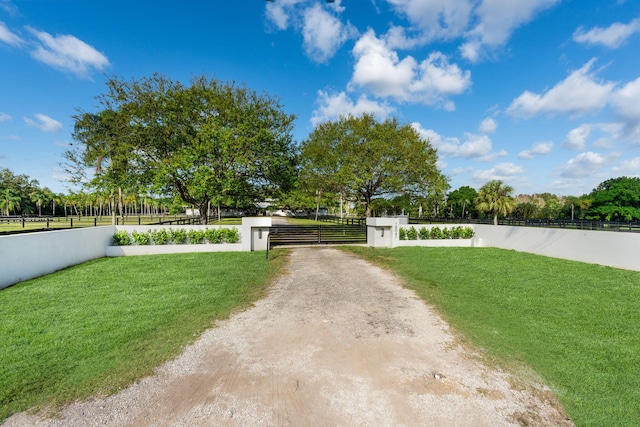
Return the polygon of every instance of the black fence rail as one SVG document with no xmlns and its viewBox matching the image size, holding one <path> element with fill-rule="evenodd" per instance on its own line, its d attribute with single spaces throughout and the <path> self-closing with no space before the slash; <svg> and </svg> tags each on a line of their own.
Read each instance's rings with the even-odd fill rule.
<svg viewBox="0 0 640 427">
<path fill-rule="evenodd" d="M 200 217 L 188 217 L 186 218 L 182 218 L 170 220 L 161 220 L 158 222 L 150 224 L 151 225 L 197 225 L 201 224 L 201 220 Z"/>
<path fill-rule="evenodd" d="M 306 226 L 286 225 L 278 225 L 270 227 L 267 245 L 267 260 L 269 256 L 269 250 L 275 246 L 288 245 L 308 245 L 331 244 L 362 244 L 367 243 L 366 226 L 354 225 L 310 225 Z"/>
<path fill-rule="evenodd" d="M 362 217 L 341 217 L 335 216 L 325 215 L 318 218 L 319 221 L 336 223 L 343 225 L 353 225 L 366 226 L 366 218 Z"/>
<path fill-rule="evenodd" d="M 65 230 L 74 228 L 95 227 L 99 225 L 111 225 L 111 217 L 104 216 L 100 217 L 72 216 L 63 217 L 41 216 L 0 216 L 0 235 L 5 235 L 49 231 Z M 200 217 L 157 216 L 127 215 L 123 219 L 119 216 L 115 218 L 115 225 L 121 225 L 195 225 L 200 224 Z M 10 229 L 3 229 L 3 225 L 10 226 L 14 224 Z M 19 225 L 22 229 L 15 229 L 15 225 Z"/>
<path fill-rule="evenodd" d="M 543 219 L 529 219 L 503 218 L 498 220 L 498 225 L 518 226 L 552 228 L 604 231 L 629 232 L 640 232 L 640 222 L 579 220 Z M 416 217 L 409 218 L 409 224 L 493 224 L 493 219 L 489 218 L 481 219 L 459 218 Z"/>
</svg>

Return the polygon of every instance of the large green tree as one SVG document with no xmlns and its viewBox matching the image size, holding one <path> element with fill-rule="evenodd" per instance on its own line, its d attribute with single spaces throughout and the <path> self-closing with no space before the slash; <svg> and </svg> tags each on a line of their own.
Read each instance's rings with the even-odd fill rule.
<svg viewBox="0 0 640 427">
<path fill-rule="evenodd" d="M 174 194 L 200 210 L 201 222 L 206 223 L 209 204 L 230 199 L 241 204 L 276 196 L 290 187 L 296 178 L 294 147 L 291 134 L 295 117 L 284 112 L 278 99 L 237 85 L 203 77 L 194 77 L 188 86 L 155 73 L 152 77 L 129 81 L 113 78 L 107 81 L 108 91 L 98 98 L 101 110 L 96 113 L 83 113 L 76 118 L 76 140 L 81 143 L 81 151 L 67 156 L 78 166 L 95 168 L 95 180 L 106 182 L 108 186 L 128 186 L 145 187 L 161 194 Z"/>
<path fill-rule="evenodd" d="M 592 202 L 587 212 L 587 218 L 591 219 L 610 220 L 640 220 L 640 178 L 636 177 L 619 177 L 606 180 L 600 184 L 589 194 L 588 199 Z"/>
<path fill-rule="evenodd" d="M 132 134 L 130 128 L 130 117 L 125 108 L 119 108 L 109 99 L 105 97 L 103 101 L 104 109 L 96 113 L 83 112 L 74 116 L 75 121 L 73 138 L 81 144 L 63 153 L 66 159 L 65 168 L 74 183 L 87 185 L 95 192 L 106 192 L 109 196 L 110 210 L 115 224 L 116 200 L 118 205 L 120 216 L 124 218 L 123 201 L 123 188 L 129 189 L 135 186 L 140 180 L 135 177 L 135 154 Z M 87 176 L 89 172 L 91 179 Z"/>
<path fill-rule="evenodd" d="M 460 188 L 450 192 L 447 199 L 450 211 L 452 212 L 454 217 L 469 218 L 477 216 L 477 211 L 474 205 L 474 201 L 478 195 L 477 191 L 471 187 L 467 186 L 462 186 Z"/>
<path fill-rule="evenodd" d="M 478 211 L 493 215 L 493 221 L 494 225 L 498 224 L 497 220 L 498 215 L 505 216 L 511 213 L 515 209 L 516 203 L 512 196 L 513 188 L 505 184 L 500 180 L 492 180 L 481 187 L 475 200 L 475 206 Z"/>
<path fill-rule="evenodd" d="M 32 200 L 32 195 L 37 192 L 44 192 L 39 187 L 39 182 L 30 178 L 25 175 L 17 175 L 6 168 L 0 169 L 0 209 L 4 215 L 9 215 L 10 213 L 17 214 L 22 214 L 34 212 L 34 200 Z"/>
<path fill-rule="evenodd" d="M 365 216 L 371 216 L 371 204 L 374 197 L 407 194 L 418 196 L 425 196 L 431 192 L 448 190 L 448 179 L 436 168 L 437 153 L 428 139 L 423 139 L 410 124 L 402 125 L 394 118 L 379 122 L 372 115 L 366 114 L 358 117 L 350 115 L 318 125 L 301 145 L 300 151 L 301 171 L 301 180 L 318 192 L 333 192 L 348 197 L 352 196 L 365 206 Z"/>
</svg>

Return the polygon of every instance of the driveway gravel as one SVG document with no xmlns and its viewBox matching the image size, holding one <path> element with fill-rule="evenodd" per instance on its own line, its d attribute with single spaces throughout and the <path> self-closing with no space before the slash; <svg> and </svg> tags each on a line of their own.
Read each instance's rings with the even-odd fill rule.
<svg viewBox="0 0 640 427">
<path fill-rule="evenodd" d="M 276 281 L 267 297 L 259 301 L 250 309 L 238 314 L 208 330 L 176 359 L 158 368 L 155 374 L 112 396 L 74 403 L 55 413 L 17 414 L 6 420 L 3 426 L 348 426 L 573 426 L 547 386 L 513 378 L 507 373 L 485 365 L 467 348 L 461 346 L 435 311 L 402 286 L 400 280 L 390 273 L 353 256 L 330 247 L 292 248 L 287 272 Z"/>
</svg>

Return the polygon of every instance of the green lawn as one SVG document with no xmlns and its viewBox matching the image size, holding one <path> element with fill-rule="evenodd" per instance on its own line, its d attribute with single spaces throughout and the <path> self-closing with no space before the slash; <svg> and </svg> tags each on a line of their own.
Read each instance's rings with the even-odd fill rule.
<svg viewBox="0 0 640 427">
<path fill-rule="evenodd" d="M 263 295 L 273 276 L 284 263 L 283 251 L 274 251 L 271 262 L 267 263 L 263 253 L 202 253 L 99 259 L 5 289 L 0 294 L 0 421 L 13 413 L 31 408 L 64 403 L 98 393 L 111 393 L 152 372 L 155 367 L 174 357 L 217 319 L 228 317 L 232 311 L 245 307 Z"/>
<path fill-rule="evenodd" d="M 402 248 L 377 250 L 371 248 L 353 247 L 347 249 L 397 272 L 426 301 L 433 304 L 454 329 L 486 351 L 488 357 L 515 371 L 519 371 L 523 364 L 532 367 L 550 386 L 577 426 L 640 426 L 640 273 L 492 248 Z"/>
</svg>

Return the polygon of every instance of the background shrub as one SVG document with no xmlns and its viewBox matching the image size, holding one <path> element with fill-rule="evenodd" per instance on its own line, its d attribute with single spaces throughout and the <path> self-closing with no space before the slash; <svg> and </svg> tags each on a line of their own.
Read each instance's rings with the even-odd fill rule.
<svg viewBox="0 0 640 427">
<path fill-rule="evenodd" d="M 238 243 L 240 239 L 240 235 L 238 230 L 236 230 L 238 229 L 234 227 L 232 228 L 223 229 L 224 231 L 224 238 L 223 240 L 227 243 Z"/>
<path fill-rule="evenodd" d="M 407 240 L 407 232 L 405 228 L 400 228 L 399 231 L 399 239 L 402 240 Z"/>
<path fill-rule="evenodd" d="M 205 238 L 205 232 L 201 230 L 195 230 L 192 229 L 188 230 L 187 235 L 189 243 L 194 244 L 202 244 Z"/>
<path fill-rule="evenodd" d="M 206 229 L 205 232 L 205 239 L 210 243 L 214 244 L 223 242 L 223 235 L 220 229 Z"/>
<path fill-rule="evenodd" d="M 159 229 L 151 231 L 150 236 L 151 243 L 154 245 L 162 245 L 166 244 L 170 241 L 168 232 L 164 229 Z"/>
<path fill-rule="evenodd" d="M 475 234 L 475 233 L 472 227 L 468 226 L 466 227 L 464 227 L 462 231 L 461 236 L 464 239 L 471 239 Z"/>
<path fill-rule="evenodd" d="M 113 236 L 114 244 L 118 246 L 123 246 L 130 245 L 131 243 L 131 239 L 127 231 L 123 230 L 120 230 L 113 234 Z"/>
<path fill-rule="evenodd" d="M 444 227 L 442 231 L 443 239 L 451 239 L 452 237 L 452 235 L 451 230 L 446 227 Z"/>
<path fill-rule="evenodd" d="M 407 232 L 407 239 L 410 240 L 417 240 L 418 236 L 418 233 L 415 227 L 413 225 Z"/>
<path fill-rule="evenodd" d="M 169 241 L 173 243 L 174 244 L 182 244 L 186 243 L 187 239 L 187 235 L 186 230 L 182 229 L 175 229 L 175 230 L 170 228 L 168 231 L 169 237 Z"/>
<path fill-rule="evenodd" d="M 430 234 L 429 230 L 425 227 L 421 227 L 419 231 L 419 236 L 420 240 L 427 240 L 430 238 Z"/>
<path fill-rule="evenodd" d="M 139 232 L 135 229 L 131 234 L 132 238 L 136 245 L 148 245 L 149 243 L 149 232 Z"/>
<path fill-rule="evenodd" d="M 430 231 L 430 238 L 435 240 L 436 239 L 443 239 L 444 237 L 444 235 L 442 231 L 439 227 L 432 227 Z"/>
</svg>

